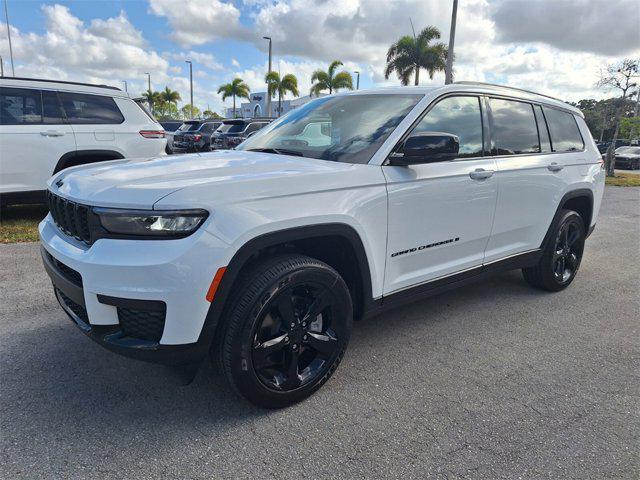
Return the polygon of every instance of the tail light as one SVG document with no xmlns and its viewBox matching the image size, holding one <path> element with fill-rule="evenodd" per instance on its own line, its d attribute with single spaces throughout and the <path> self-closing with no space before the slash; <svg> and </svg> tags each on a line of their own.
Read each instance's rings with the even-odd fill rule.
<svg viewBox="0 0 640 480">
<path fill-rule="evenodd" d="M 240 137 L 228 137 L 227 140 L 229 146 L 236 146 L 243 142 L 244 140 L 244 138 Z"/>
<path fill-rule="evenodd" d="M 199 141 L 202 137 L 202 135 L 200 134 L 197 134 L 193 135 L 193 140 L 195 141 Z"/>
<path fill-rule="evenodd" d="M 139 131 L 140 135 L 144 137 L 145 138 L 155 139 L 164 138 L 165 136 L 165 131 L 163 130 L 143 130 Z"/>
</svg>

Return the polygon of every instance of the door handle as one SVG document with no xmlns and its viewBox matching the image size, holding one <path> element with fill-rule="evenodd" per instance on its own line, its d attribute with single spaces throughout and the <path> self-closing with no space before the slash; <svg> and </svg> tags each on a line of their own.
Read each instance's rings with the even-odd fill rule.
<svg viewBox="0 0 640 480">
<path fill-rule="evenodd" d="M 560 171 L 565 167 L 555 162 L 550 163 L 547 168 L 552 172 L 556 172 Z"/>
<path fill-rule="evenodd" d="M 481 180 L 486 179 L 490 177 L 494 174 L 494 170 L 487 170 L 480 168 L 477 169 L 469 173 L 470 178 L 476 180 Z"/>
<path fill-rule="evenodd" d="M 40 133 L 42 136 L 55 137 L 63 136 L 64 134 L 65 133 L 60 131 L 54 130 L 49 130 L 45 131 L 41 131 Z"/>
</svg>

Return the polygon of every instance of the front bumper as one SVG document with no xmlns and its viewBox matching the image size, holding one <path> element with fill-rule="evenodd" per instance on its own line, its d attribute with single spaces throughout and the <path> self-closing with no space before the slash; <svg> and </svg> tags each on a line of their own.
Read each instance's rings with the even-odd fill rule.
<svg viewBox="0 0 640 480">
<path fill-rule="evenodd" d="M 205 231 L 200 230 L 189 237 L 177 240 L 121 240 L 101 239 L 89 247 L 64 235 L 47 216 L 40 225 L 43 264 L 52 281 L 57 299 L 67 314 L 84 333 L 107 349 L 134 358 L 170 365 L 180 365 L 196 363 L 206 356 L 211 340 L 203 341 L 201 334 L 210 305 L 205 298 L 208 287 L 227 250 L 225 244 Z"/>
</svg>

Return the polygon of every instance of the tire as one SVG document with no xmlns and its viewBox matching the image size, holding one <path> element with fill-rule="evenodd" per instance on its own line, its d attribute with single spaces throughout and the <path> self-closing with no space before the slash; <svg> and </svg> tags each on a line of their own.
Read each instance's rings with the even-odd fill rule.
<svg viewBox="0 0 640 480">
<path fill-rule="evenodd" d="M 353 312 L 351 296 L 343 279 L 333 268 L 318 260 L 302 255 L 293 254 L 274 257 L 256 265 L 239 278 L 225 315 L 226 321 L 218 338 L 215 354 L 220 369 L 233 388 L 242 396 L 254 404 L 266 408 L 282 408 L 303 400 L 320 388 L 331 376 L 338 366 L 345 352 L 351 332 Z"/>
<path fill-rule="evenodd" d="M 530 285 L 547 291 L 556 292 L 564 289 L 570 285 L 577 273 L 581 262 L 586 236 L 586 232 L 583 219 L 577 212 L 570 210 L 561 210 L 559 217 L 553 226 L 552 234 L 544 249 L 543 255 L 536 266 L 528 268 L 522 270 L 524 278 Z"/>
</svg>

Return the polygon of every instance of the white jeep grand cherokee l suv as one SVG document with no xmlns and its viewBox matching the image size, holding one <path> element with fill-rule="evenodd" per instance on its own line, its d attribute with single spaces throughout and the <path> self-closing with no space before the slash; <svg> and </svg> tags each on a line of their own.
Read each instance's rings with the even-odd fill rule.
<svg viewBox="0 0 640 480">
<path fill-rule="evenodd" d="M 210 352 L 232 386 L 248 400 L 265 407 L 281 407 L 303 399 L 319 388 L 335 371 L 347 347 L 353 320 L 509 269 L 522 269 L 527 283 L 547 291 L 560 291 L 570 284 L 578 271 L 586 239 L 594 227 L 603 194 L 604 176 L 598 151 L 579 110 L 559 101 L 520 90 L 482 84 L 458 83 L 438 88 L 408 87 L 354 92 L 318 98 L 285 115 L 232 150 L 143 161 L 122 160 L 67 169 L 49 181 L 50 213 L 39 226 L 44 264 L 62 308 L 86 334 L 106 348 L 131 357 L 194 370 Z M 315 123 L 322 125 L 322 142 L 316 133 L 311 143 L 305 137 Z"/>
<path fill-rule="evenodd" d="M 92 85 L 70 82 L 1 77 L 0 82 L 0 204 L 5 204 L 43 200 L 47 181 L 51 175 L 71 166 L 115 159 L 141 157 L 154 157 L 164 153 L 166 142 L 163 129 L 129 94 L 114 87 Z"/>
</svg>

